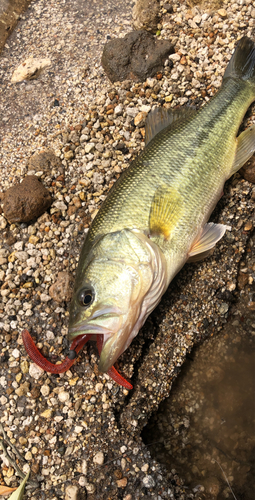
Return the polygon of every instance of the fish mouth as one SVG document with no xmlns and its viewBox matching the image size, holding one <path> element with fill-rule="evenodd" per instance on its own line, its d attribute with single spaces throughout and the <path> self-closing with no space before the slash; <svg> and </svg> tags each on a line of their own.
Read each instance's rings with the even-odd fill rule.
<svg viewBox="0 0 255 500">
<path fill-rule="evenodd" d="M 117 307 L 107 307 L 103 308 L 98 308 L 89 318 L 79 322 L 74 326 L 69 327 L 68 336 L 70 340 L 78 336 L 86 334 L 99 335 L 103 335 L 105 339 L 113 335 L 118 331 L 121 326 L 122 322 L 122 314 L 121 310 Z"/>
</svg>

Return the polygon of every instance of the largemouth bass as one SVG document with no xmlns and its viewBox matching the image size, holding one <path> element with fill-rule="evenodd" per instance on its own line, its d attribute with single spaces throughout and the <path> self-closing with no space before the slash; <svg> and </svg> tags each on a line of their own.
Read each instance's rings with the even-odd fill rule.
<svg viewBox="0 0 255 500">
<path fill-rule="evenodd" d="M 225 233 L 227 226 L 206 222 L 222 194 L 225 181 L 241 167 L 252 155 L 255 150 L 255 126 L 250 127 L 237 137 L 239 127 L 248 108 L 255 99 L 255 43 L 244 36 L 239 42 L 224 74 L 222 86 L 216 95 L 199 111 L 169 111 L 159 107 L 151 112 L 146 123 L 146 146 L 142 154 L 136 158 L 115 184 L 92 223 L 81 252 L 70 311 L 69 338 L 76 341 L 75 347 L 89 338 L 97 338 L 100 357 L 99 370 L 108 373 L 120 383 L 130 388 L 128 383 L 120 379 L 112 367 L 120 355 L 125 351 L 139 331 L 148 316 L 157 305 L 173 278 L 189 259 L 206 256 Z"/>
</svg>

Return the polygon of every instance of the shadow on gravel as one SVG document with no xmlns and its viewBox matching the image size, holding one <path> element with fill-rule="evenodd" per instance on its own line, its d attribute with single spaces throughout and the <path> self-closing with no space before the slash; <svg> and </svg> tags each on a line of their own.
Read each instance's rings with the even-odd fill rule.
<svg viewBox="0 0 255 500">
<path fill-rule="evenodd" d="M 255 359 L 255 330 L 254 311 L 249 306 L 247 296 L 243 303 L 239 301 L 233 308 L 229 321 L 217 337 L 206 340 L 203 344 L 192 351 L 172 389 L 171 396 L 160 405 L 158 413 L 153 415 L 142 435 L 145 445 L 155 441 L 155 445 L 150 447 L 151 456 L 171 471 L 175 468 L 176 473 L 185 479 L 185 486 L 193 490 L 196 499 L 213 499 L 222 500 L 230 498 L 253 500 L 255 493 L 254 481 L 255 471 L 254 451 L 255 447 L 254 419 Z M 235 496 L 231 493 L 231 487 Z"/>
</svg>

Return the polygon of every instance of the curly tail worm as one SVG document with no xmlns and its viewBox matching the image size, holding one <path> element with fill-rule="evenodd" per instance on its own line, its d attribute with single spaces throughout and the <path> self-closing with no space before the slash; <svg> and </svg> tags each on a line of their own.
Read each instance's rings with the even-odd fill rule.
<svg viewBox="0 0 255 500">
<path fill-rule="evenodd" d="M 40 352 L 36 346 L 29 332 L 26 329 L 22 331 L 22 339 L 26 350 L 31 359 L 40 367 L 44 370 L 50 373 L 58 374 L 63 373 L 69 369 L 73 364 L 76 357 L 78 353 L 88 341 L 92 336 L 92 334 L 81 335 L 76 338 L 71 344 L 69 352 L 67 356 L 63 362 L 59 364 L 54 364 L 47 360 Z M 133 387 L 125 378 L 121 376 L 113 366 L 109 369 L 107 373 L 115 382 L 129 390 L 133 389 Z M 103 342 L 103 335 L 97 335 L 97 345 L 99 354 L 100 356 L 102 348 Z"/>
<path fill-rule="evenodd" d="M 27 330 L 22 330 L 22 337 L 24 346 L 31 359 L 39 366 L 44 370 L 48 372 L 56 374 L 63 373 L 69 369 L 73 364 L 78 353 L 89 339 L 92 335 L 88 334 L 77 337 L 72 343 L 70 347 L 70 350 L 65 360 L 61 363 L 56 365 L 47 360 L 40 352 L 36 346 L 31 336 Z"/>
</svg>

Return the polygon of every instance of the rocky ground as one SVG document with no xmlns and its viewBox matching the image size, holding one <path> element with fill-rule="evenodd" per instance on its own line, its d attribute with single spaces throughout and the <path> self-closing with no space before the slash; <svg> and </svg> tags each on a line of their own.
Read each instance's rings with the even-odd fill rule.
<svg viewBox="0 0 255 500">
<path fill-rule="evenodd" d="M 80 246 L 90 223 L 109 190 L 133 157 L 144 148 L 144 121 L 149 110 L 159 104 L 168 107 L 189 104 L 201 106 L 219 89 L 224 70 L 238 39 L 245 34 L 254 37 L 255 13 L 252 0 L 223 2 L 205 7 L 194 6 L 175 1 L 160 6 L 157 28 L 157 38 L 169 40 L 176 50 L 166 59 L 163 69 L 143 82 L 128 80 L 110 83 L 101 65 L 101 57 L 105 43 L 118 37 L 122 38 L 132 30 L 132 2 L 65 0 L 35 0 L 30 5 L 7 42 L 0 56 L 1 103 L 0 108 L 1 162 L 0 267 L 0 331 L 1 351 L 0 396 L 2 433 L 8 454 L 13 444 L 21 454 L 10 463 L 3 452 L 0 484 L 17 485 L 14 463 L 25 472 L 31 467 L 32 482 L 26 491 L 27 499 L 119 499 L 128 500 L 147 498 L 200 499 L 200 492 L 187 490 L 185 480 L 166 470 L 151 458 L 150 451 L 142 442 L 141 431 L 162 400 L 168 396 L 172 383 L 194 343 L 220 332 L 231 316 L 234 305 L 241 292 L 247 295 L 247 307 L 254 311 L 254 261 L 246 259 L 253 251 L 252 238 L 254 211 L 254 162 L 242 175 L 237 174 L 227 183 L 224 194 L 211 219 L 233 227 L 218 244 L 212 256 L 202 263 L 186 266 L 174 281 L 158 307 L 119 362 L 119 371 L 132 379 L 134 390 L 129 393 L 97 370 L 98 356 L 94 345 L 87 346 L 71 370 L 62 375 L 46 374 L 30 362 L 22 344 L 20 333 L 25 327 L 33 334 L 39 348 L 54 361 L 64 357 L 67 346 L 68 304 Z M 33 74 L 35 78 L 17 83 L 11 82 L 14 71 L 31 56 L 50 60 L 51 65 Z M 31 190 L 22 184 L 13 194 L 8 190 L 25 178 L 28 185 L 39 180 L 48 193 L 49 207 L 43 214 L 39 198 L 27 203 L 26 193 Z M 255 120 L 252 107 L 246 117 L 245 126 Z M 18 197 L 23 200 L 18 223 L 16 219 Z"/>
</svg>

